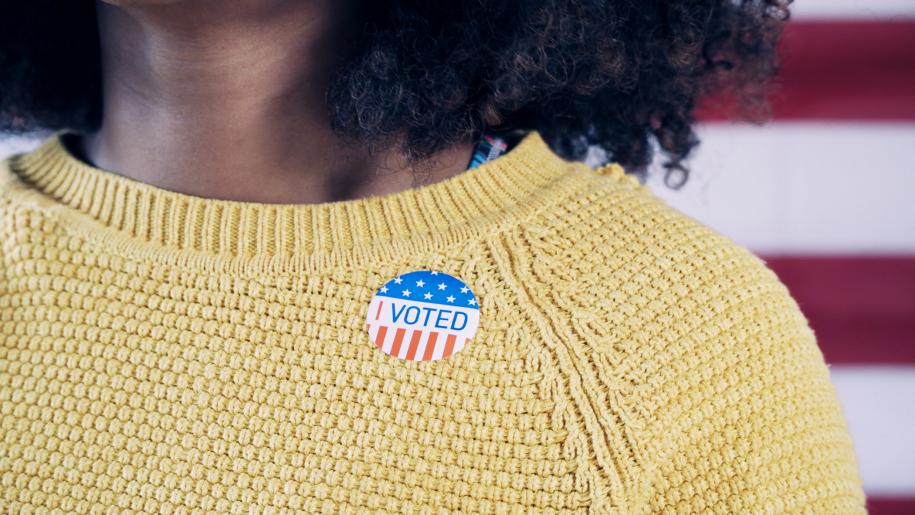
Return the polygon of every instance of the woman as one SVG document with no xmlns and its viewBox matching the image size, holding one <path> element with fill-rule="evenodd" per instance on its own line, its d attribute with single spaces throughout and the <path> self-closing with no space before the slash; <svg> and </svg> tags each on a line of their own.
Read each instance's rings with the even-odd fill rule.
<svg viewBox="0 0 915 515">
<path fill-rule="evenodd" d="M 862 513 L 864 502 L 853 446 L 814 335 L 783 283 L 751 252 L 667 206 L 638 181 L 657 150 L 672 182 L 683 183 L 696 103 L 725 88 L 751 113 L 775 67 L 774 48 L 788 10 L 776 1 L 354 2 L 255 0 L 46 1 L 7 5 L 0 30 L 2 128 L 9 131 L 51 130 L 39 148 L 8 157 L 0 181 L 0 429 L 0 502 L 10 511 L 158 511 L 732 513 L 765 512 Z M 590 148 L 605 159 L 595 170 L 582 163 Z"/>
</svg>

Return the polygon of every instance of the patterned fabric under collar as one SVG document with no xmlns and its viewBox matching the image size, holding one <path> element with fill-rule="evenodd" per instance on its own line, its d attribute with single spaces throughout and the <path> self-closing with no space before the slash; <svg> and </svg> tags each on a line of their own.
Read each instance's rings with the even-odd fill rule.
<svg viewBox="0 0 915 515">
<path fill-rule="evenodd" d="M 484 133 L 477 144 L 469 164 L 468 169 L 472 169 L 485 162 L 493 160 L 506 153 L 509 147 L 509 143 L 507 139 L 496 135 Z"/>
</svg>

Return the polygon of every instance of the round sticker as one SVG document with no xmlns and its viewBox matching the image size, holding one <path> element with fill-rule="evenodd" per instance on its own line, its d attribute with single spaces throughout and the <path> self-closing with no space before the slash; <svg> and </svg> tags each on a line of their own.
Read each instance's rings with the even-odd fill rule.
<svg viewBox="0 0 915 515">
<path fill-rule="evenodd" d="M 375 347 L 391 356 L 410 361 L 433 361 L 446 358 L 460 351 L 469 344 L 478 327 L 480 313 L 477 299 L 469 287 L 460 280 L 444 272 L 420 270 L 398 276 L 388 281 L 377 290 L 370 303 L 366 320 L 368 333 Z"/>
</svg>

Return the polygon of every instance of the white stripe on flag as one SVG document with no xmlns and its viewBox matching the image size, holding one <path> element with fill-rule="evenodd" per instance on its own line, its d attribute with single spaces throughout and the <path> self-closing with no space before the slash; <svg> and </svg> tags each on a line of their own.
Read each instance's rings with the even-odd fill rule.
<svg viewBox="0 0 915 515">
<path fill-rule="evenodd" d="M 436 339 L 435 345 L 435 349 L 431 358 L 433 360 L 437 360 L 441 359 L 444 353 L 444 349 L 447 337 L 446 333 L 439 332 Z"/>
<path fill-rule="evenodd" d="M 418 347 L 414 357 L 415 360 L 422 360 L 428 343 L 429 334 L 420 330 L 419 332 L 421 336 L 420 338 Z"/>
<path fill-rule="evenodd" d="M 911 215 L 915 187 L 915 123 L 846 123 L 774 122 L 762 127 L 709 122 L 698 129 L 702 143 L 689 163 L 691 178 L 681 190 L 675 192 L 662 184 L 662 172 L 653 170 L 647 184 L 670 204 L 759 253 L 791 252 L 848 254 L 863 253 L 915 253 L 915 216 Z"/>
<path fill-rule="evenodd" d="M 385 333 L 384 338 L 384 342 L 381 349 L 389 355 L 393 344 L 394 336 L 396 332 L 396 329 L 388 326 Z"/>
<path fill-rule="evenodd" d="M 377 334 L 377 328 L 375 324 L 367 324 L 368 332 L 369 336 L 369 340 L 372 344 L 374 346 L 375 339 Z"/>
<path fill-rule="evenodd" d="M 913 433 L 915 419 L 915 367 L 872 366 L 830 366 L 830 373 L 844 411 L 854 443 L 865 488 L 867 495 L 915 497 L 915 439 Z"/>
<path fill-rule="evenodd" d="M 410 345 L 414 334 L 418 332 L 420 333 L 420 337 L 422 337 L 422 331 L 411 329 L 406 329 L 404 333 L 401 343 L 400 348 L 398 352 L 397 357 L 401 359 L 406 359 L 407 355 L 409 351 Z M 417 355 L 414 355 L 415 360 Z"/>
<path fill-rule="evenodd" d="M 461 351 L 465 346 L 468 341 L 468 339 L 463 337 L 459 337 L 456 341 L 454 347 L 453 354 L 455 354 Z"/>
<path fill-rule="evenodd" d="M 915 1 L 911 0 L 802 0 L 791 5 L 792 19 L 814 20 L 819 19 L 829 20 L 840 19 L 859 19 L 863 21 L 870 19 L 898 19 L 915 18 Z"/>
</svg>

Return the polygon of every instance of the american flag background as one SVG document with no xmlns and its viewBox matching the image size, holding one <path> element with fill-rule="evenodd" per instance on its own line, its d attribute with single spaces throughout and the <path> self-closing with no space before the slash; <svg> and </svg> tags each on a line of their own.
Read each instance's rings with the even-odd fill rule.
<svg viewBox="0 0 915 515">
<path fill-rule="evenodd" d="M 690 163 L 691 178 L 684 188 L 674 192 L 663 185 L 660 173 L 650 175 L 649 186 L 670 204 L 746 246 L 766 260 L 787 285 L 811 323 L 830 368 L 854 440 L 871 514 L 915 514 L 915 0 L 797 0 L 792 6 L 792 19 L 782 45 L 783 70 L 773 100 L 774 120 L 761 128 L 706 116 L 699 130 L 703 143 Z M 381 340 L 379 304 L 387 298 L 404 303 L 424 301 L 424 293 L 438 294 L 437 290 L 414 286 L 419 277 L 410 277 L 414 282 L 408 299 L 400 288 L 400 299 L 378 295 L 369 308 L 366 321 L 370 342 L 399 357 L 417 359 L 444 355 L 449 337 L 437 333 L 432 354 L 428 354 L 431 332 L 385 330 Z M 37 146 L 35 139 L 0 139 L 0 156 Z M 467 344 L 455 333 L 450 353 Z"/>
<path fill-rule="evenodd" d="M 690 180 L 676 192 L 664 187 L 661 173 L 649 178 L 651 189 L 677 208 L 750 248 L 768 263 L 790 289 L 814 329 L 842 403 L 855 444 L 871 515 L 915 514 L 915 0 L 795 0 L 781 50 L 782 71 L 773 96 L 773 121 L 763 127 L 732 123 L 707 115 L 699 130 L 702 142 L 690 164 Z"/>
<path fill-rule="evenodd" d="M 469 286 L 449 274 L 436 271 L 420 270 L 400 275 L 388 281 L 378 289 L 370 302 L 366 316 L 366 328 L 374 345 L 390 356 L 411 361 L 433 361 L 446 358 L 458 352 L 468 345 L 479 324 L 480 312 L 478 300 Z"/>
</svg>

